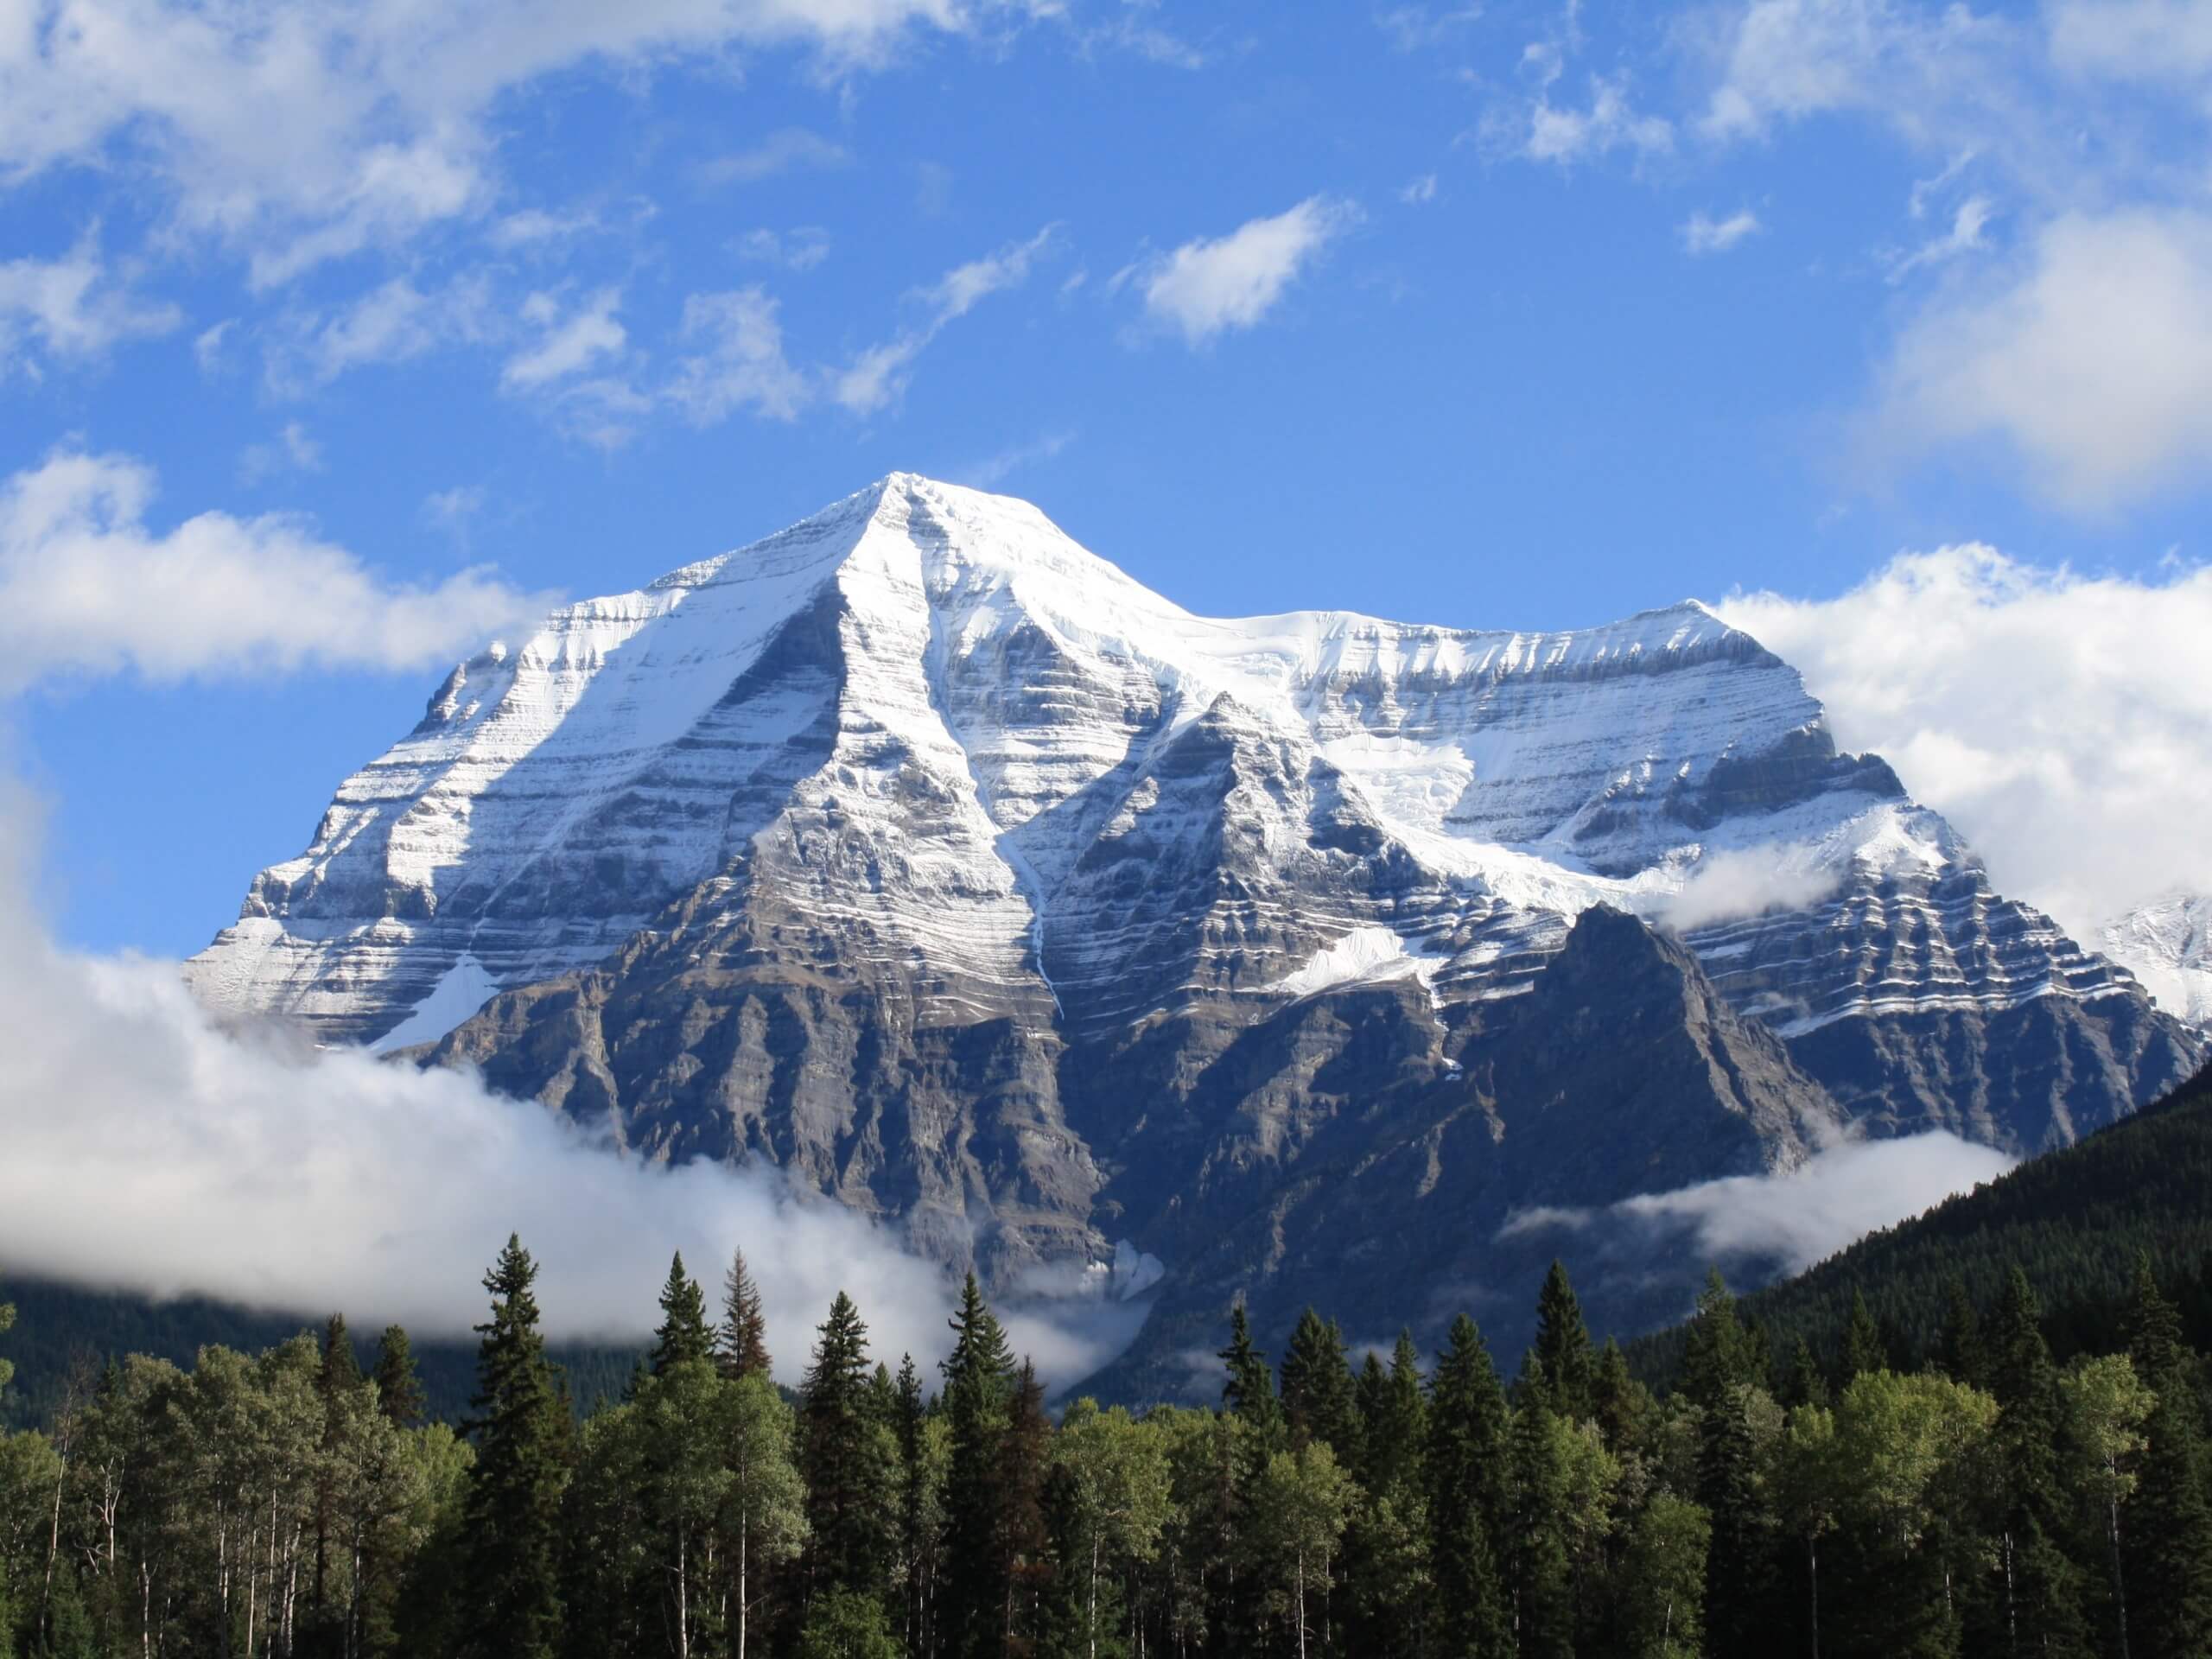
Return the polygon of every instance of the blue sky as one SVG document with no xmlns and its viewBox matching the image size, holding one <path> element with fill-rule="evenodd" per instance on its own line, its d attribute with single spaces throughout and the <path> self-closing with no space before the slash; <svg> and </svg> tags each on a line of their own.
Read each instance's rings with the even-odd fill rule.
<svg viewBox="0 0 2212 1659">
<path fill-rule="evenodd" d="M 1761 620 L 1830 699 L 1843 734 L 1916 754 L 1906 779 L 2012 862 L 2019 884 L 2088 912 L 2170 880 L 2202 885 L 2200 771 L 2212 731 L 2212 670 L 2185 659 L 2212 603 L 2202 568 L 2212 411 L 2212 14 L 2176 0 L 1939 8 L 1893 0 L 1768 0 L 1697 6 L 998 4 L 976 0 L 644 0 L 634 5 L 162 4 L 155 0 L 0 1 L 0 644 L 15 763 L 49 803 L 45 904 L 67 941 L 187 953 L 232 916 L 251 872 L 302 847 L 334 782 L 410 725 L 446 661 L 528 595 L 606 593 L 766 533 L 895 467 L 1019 493 L 1138 578 L 1201 612 L 1335 607 L 1467 626 L 1572 626 L 1687 596 L 1770 590 Z M 2102 884 L 2070 865 L 2149 836 L 2157 856 Z M 1877 684 L 1853 667 L 1904 640 Z"/>
</svg>

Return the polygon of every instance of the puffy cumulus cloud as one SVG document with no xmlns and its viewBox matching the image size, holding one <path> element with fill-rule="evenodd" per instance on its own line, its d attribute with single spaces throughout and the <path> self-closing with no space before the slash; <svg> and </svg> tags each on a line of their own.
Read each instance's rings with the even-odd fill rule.
<svg viewBox="0 0 2212 1659">
<path fill-rule="evenodd" d="M 1251 327 L 1262 320 L 1329 243 L 1358 223 L 1361 214 L 1353 203 L 1317 194 L 1274 216 L 1253 219 L 1224 237 L 1191 240 L 1154 262 L 1138 277 L 1146 308 L 1154 320 L 1179 331 L 1190 346 L 1204 345 L 1226 330 Z"/>
<path fill-rule="evenodd" d="M 110 270 L 101 255 L 96 236 L 87 234 L 64 257 L 50 261 L 27 257 L 0 263 L 0 378 L 15 368 L 34 374 L 40 372 L 39 359 L 79 359 L 100 356 L 121 340 L 169 334 L 183 323 L 182 312 L 172 303 L 143 300 Z"/>
<path fill-rule="evenodd" d="M 264 342 L 264 375 L 271 392 L 294 397 L 359 369 L 397 365 L 454 344 L 481 342 L 502 327 L 486 279 L 476 273 L 428 290 L 405 276 L 391 278 L 343 304 L 327 310 L 303 310 L 289 313 Z"/>
<path fill-rule="evenodd" d="M 836 402 L 852 413 L 868 416 L 894 402 L 903 394 L 915 361 L 945 326 L 963 316 L 985 298 L 1023 285 L 1033 266 L 1055 244 L 1059 226 L 1050 224 L 1026 241 L 1008 245 L 987 256 L 952 269 L 937 282 L 909 296 L 926 308 L 924 321 L 864 352 L 832 380 L 831 391 Z"/>
<path fill-rule="evenodd" d="M 1897 1139 L 1849 1141 L 1821 1150 L 1793 1171 L 1715 1179 L 1661 1193 L 1639 1195 L 1602 1209 L 1544 1206 L 1516 1211 L 1498 1230 L 1501 1239 L 1558 1230 L 1585 1232 L 1601 1228 L 1634 1238 L 1687 1234 L 1700 1258 L 1782 1264 L 1789 1272 L 1802 1271 L 1878 1228 L 1896 1224 L 2005 1173 L 2015 1162 L 2008 1155 L 1942 1131 Z"/>
<path fill-rule="evenodd" d="M 787 45 L 809 51 L 833 74 L 881 61 L 912 31 L 964 32 L 983 14 L 1024 10 L 994 0 L 635 0 L 621 5 L 543 5 L 516 0 L 446 8 L 393 0 L 342 5 L 325 0 L 244 0 L 210 8 L 152 0 L 27 0 L 0 22 L 0 178 L 21 180 L 66 164 L 123 168 L 155 181 L 178 232 L 220 237 L 246 250 L 256 283 L 280 283 L 319 263 L 487 209 L 497 194 L 486 114 L 500 97 L 556 72 L 596 61 L 632 70 L 676 60 Z"/>
<path fill-rule="evenodd" d="M 0 691 L 17 690 L 48 675 L 134 671 L 156 680 L 295 668 L 306 664 L 402 670 L 454 658 L 478 648 L 485 636 L 541 612 L 543 597 L 524 594 L 482 569 L 461 572 L 432 587 L 392 585 L 295 518 L 205 512 L 158 532 L 145 521 L 156 482 L 151 469 L 125 456 L 60 452 L 0 485 Z"/>
<path fill-rule="evenodd" d="M 514 1230 L 541 1262 L 540 1300 L 550 1331 L 563 1338 L 638 1338 L 652 1326 L 655 1294 L 675 1249 L 712 1293 L 733 1248 L 741 1244 L 761 1288 L 782 1379 L 797 1382 L 812 1328 L 840 1287 L 856 1297 L 879 1355 L 941 1353 L 951 1296 L 944 1275 L 851 1211 L 791 1192 L 776 1176 L 699 1163 L 673 1168 L 626 1160 L 537 1105 L 493 1096 L 469 1074 L 381 1062 L 362 1051 L 318 1051 L 278 1031 L 219 1027 L 188 995 L 174 963 L 81 956 L 57 946 L 24 899 L 34 875 L 27 830 L 38 816 L 19 785 L 0 784 L 0 999 L 10 1010 L 10 1064 L 0 1075 L 0 1258 L 13 1270 L 157 1294 L 201 1294 L 296 1313 L 343 1307 L 359 1321 L 399 1320 L 423 1332 L 459 1336 L 482 1316 L 481 1270 Z M 1084 1376 L 1134 1336 L 1144 1306 L 1107 1302 L 1093 1294 L 1009 1310 L 1012 1339 L 1059 1382 Z"/>
<path fill-rule="evenodd" d="M 1681 931 L 1724 921 L 1755 916 L 1774 910 L 1799 910 L 1816 903 L 1837 888 L 1842 875 L 1840 869 L 1819 868 L 1807 861 L 1808 852 L 1799 849 L 1721 850 L 1700 860 L 1680 892 L 1668 898 L 1657 911 L 1658 920 Z"/>
<path fill-rule="evenodd" d="M 1755 212 L 1747 208 L 1719 220 L 1701 211 L 1694 212 L 1679 230 L 1686 251 L 1694 257 L 1727 251 L 1764 228 Z"/>
<path fill-rule="evenodd" d="M 2093 938 L 2101 920 L 2177 885 L 2212 892 L 2212 567 L 2184 568 L 2148 581 L 2034 567 L 1978 544 L 1901 556 L 1853 590 L 1830 601 L 1738 593 L 1719 607 L 1721 614 L 1799 668 L 1845 748 L 1883 753 L 1917 798 L 1947 814 L 1986 860 L 1999 887 L 2047 908 L 2078 938 Z"/>
<path fill-rule="evenodd" d="M 2212 459 L 2212 214 L 2147 207 L 2063 214 L 2038 229 L 2020 258 L 1987 279 L 1950 289 L 1906 327 L 1885 370 L 1872 419 L 1873 441 L 1883 450 L 1905 451 L 1932 442 L 1994 442 L 2017 459 L 2029 487 L 2069 510 L 2095 512 L 2194 480 Z"/>
</svg>

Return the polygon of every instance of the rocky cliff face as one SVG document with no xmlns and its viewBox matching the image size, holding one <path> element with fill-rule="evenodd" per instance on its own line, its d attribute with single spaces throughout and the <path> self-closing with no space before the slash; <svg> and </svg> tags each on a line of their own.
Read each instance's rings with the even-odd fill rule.
<svg viewBox="0 0 2212 1659">
<path fill-rule="evenodd" d="M 308 852 L 257 878 L 239 918 L 189 969 L 211 1001 L 298 1019 L 327 1039 L 411 1047 L 608 1128 L 642 1156 L 772 1161 L 800 1183 L 904 1227 L 918 1247 L 1009 1285 L 1131 1241 L 1171 1264 L 1145 1348 L 1157 1382 L 1179 1325 L 1241 1287 L 1286 1305 L 1353 1296 L 1389 1324 L 1481 1262 L 1516 1205 L 1589 1203 L 1797 1159 L 1823 1135 L 1942 1126 L 2018 1151 L 2061 1143 L 2151 1097 L 2196 1064 L 2196 1034 L 2153 1009 L 2133 978 L 1992 889 L 1977 860 L 1874 759 L 1839 754 L 1793 670 L 1694 604 L 1558 635 L 1413 627 L 1338 613 L 1218 620 L 1192 616 L 1076 546 L 1027 505 L 899 474 L 762 543 L 554 615 L 533 638 L 457 668 L 413 733 L 341 787 Z"/>
</svg>

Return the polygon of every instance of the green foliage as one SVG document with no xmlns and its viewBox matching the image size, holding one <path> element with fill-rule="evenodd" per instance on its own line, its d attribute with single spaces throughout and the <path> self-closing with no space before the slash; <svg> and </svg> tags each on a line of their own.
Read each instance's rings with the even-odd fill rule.
<svg viewBox="0 0 2212 1659">
<path fill-rule="evenodd" d="M 710 1359 L 714 1344 L 707 1325 L 703 1293 L 699 1284 L 686 1274 L 679 1251 L 672 1256 L 669 1275 L 658 1300 L 662 1316 L 647 1362 L 653 1375 L 664 1375 L 679 1365 Z"/>
<path fill-rule="evenodd" d="M 832 1591 L 819 1598 L 807 1618 L 798 1649 L 798 1659 L 903 1659 L 902 1649 L 893 1636 L 887 1616 L 876 1598 L 845 1591 Z"/>
<path fill-rule="evenodd" d="M 726 1376 L 734 1377 L 747 1375 L 770 1376 L 772 1367 L 766 1343 L 766 1323 L 761 1296 L 748 1271 L 741 1248 L 735 1249 L 725 1275 L 723 1315 L 715 1334 L 715 1357 Z"/>
</svg>

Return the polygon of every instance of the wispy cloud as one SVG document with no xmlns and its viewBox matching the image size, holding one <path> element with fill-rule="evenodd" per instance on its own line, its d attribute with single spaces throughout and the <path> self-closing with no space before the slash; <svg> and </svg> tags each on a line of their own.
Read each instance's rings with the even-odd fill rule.
<svg viewBox="0 0 2212 1659">
<path fill-rule="evenodd" d="M 958 266 L 911 297 L 925 309 L 923 322 L 862 353 L 833 380 L 832 395 L 839 404 L 856 415 L 873 414 L 898 399 L 905 391 L 915 360 L 944 328 L 991 296 L 1024 284 L 1033 264 L 1052 246 L 1058 226 L 1048 226 L 1024 243 L 1011 244 L 986 257 Z"/>
<path fill-rule="evenodd" d="M 601 289 L 564 315 L 558 299 L 543 293 L 531 294 L 521 308 L 522 321 L 538 331 L 535 342 L 509 358 L 500 374 L 502 385 L 510 391 L 533 389 L 582 372 L 604 359 L 620 353 L 627 342 L 627 332 L 614 315 L 620 304 L 620 292 L 612 288 Z"/>
<path fill-rule="evenodd" d="M 794 418 L 810 394 L 807 378 L 786 360 L 776 302 L 758 286 L 728 291 L 691 295 L 685 302 L 681 336 L 690 350 L 680 363 L 666 396 L 696 424 L 710 424 L 744 407 L 766 417 L 786 421 Z"/>
<path fill-rule="evenodd" d="M 1360 210 L 1351 201 L 1315 194 L 1278 215 L 1252 219 L 1222 238 L 1193 239 L 1151 263 L 1135 275 L 1147 311 L 1157 321 L 1179 331 L 1189 346 L 1203 346 L 1226 331 L 1253 327 L 1270 312 L 1328 244 L 1360 222 Z"/>
<path fill-rule="evenodd" d="M 1053 431 L 1027 442 L 1008 447 L 981 461 L 951 470 L 950 480 L 980 489 L 994 489 L 1015 473 L 1039 461 L 1056 458 L 1075 441 L 1075 435 L 1069 431 Z"/>
<path fill-rule="evenodd" d="M 795 272 L 804 272 L 822 264 L 830 255 L 831 241 L 828 232 L 819 226 L 804 226 L 784 231 L 764 228 L 750 230 L 735 239 L 733 249 L 742 261 L 779 266 Z"/>
<path fill-rule="evenodd" d="M 716 184 L 750 184 L 793 171 L 836 168 L 849 165 L 853 158 L 845 146 L 805 128 L 791 127 L 775 131 L 751 148 L 702 162 L 697 169 L 703 181 Z"/>
<path fill-rule="evenodd" d="M 13 370 L 35 375 L 41 373 L 43 361 L 97 359 L 124 340 L 168 334 L 183 324 L 183 313 L 172 302 L 143 300 L 107 268 L 96 233 L 88 233 L 67 254 L 49 262 L 26 257 L 0 264 L 0 379 Z"/>
<path fill-rule="evenodd" d="M 1716 219 L 1701 211 L 1694 212 L 1681 228 L 1681 234 L 1686 251 L 1694 257 L 1727 251 L 1764 229 L 1760 220 L 1755 213 L 1746 207 L 1723 219 Z"/>
</svg>

